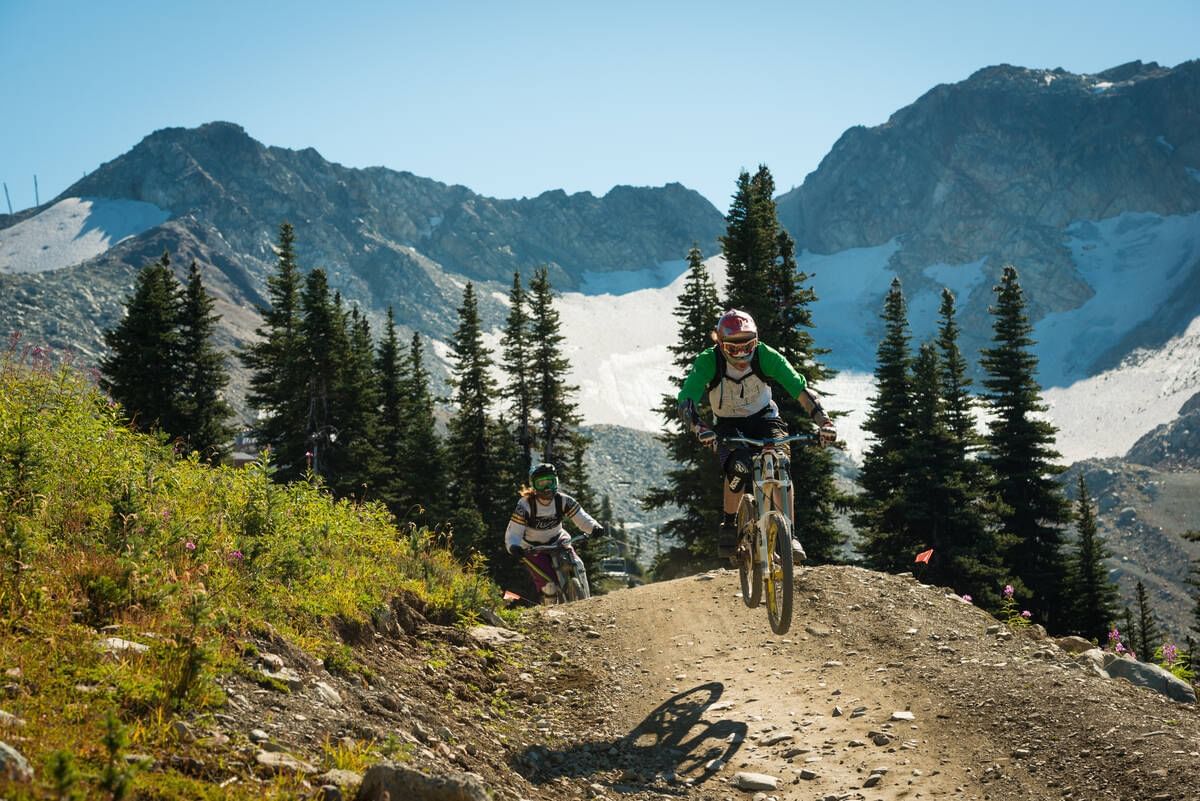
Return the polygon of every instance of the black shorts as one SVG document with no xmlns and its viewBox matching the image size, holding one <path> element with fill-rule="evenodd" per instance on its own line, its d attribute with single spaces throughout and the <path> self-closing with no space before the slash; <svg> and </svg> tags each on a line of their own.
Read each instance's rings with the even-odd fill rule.
<svg viewBox="0 0 1200 801">
<path fill-rule="evenodd" d="M 769 407 L 758 414 L 743 418 L 719 418 L 714 429 L 718 436 L 718 458 L 723 471 L 731 454 L 739 450 L 751 451 L 751 447 L 741 443 L 722 443 L 719 438 L 725 436 L 735 436 L 739 435 L 754 439 L 782 438 L 788 435 L 787 423 L 777 414 L 770 416 L 774 410 Z M 776 449 L 788 454 L 787 444 Z"/>
</svg>

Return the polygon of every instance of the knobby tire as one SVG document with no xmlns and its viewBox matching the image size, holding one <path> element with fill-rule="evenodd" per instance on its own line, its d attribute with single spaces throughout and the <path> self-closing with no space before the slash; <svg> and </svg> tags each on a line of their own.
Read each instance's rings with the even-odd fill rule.
<svg viewBox="0 0 1200 801">
<path fill-rule="evenodd" d="M 737 544 L 736 557 L 738 565 L 743 601 L 748 608 L 756 608 L 761 604 L 763 585 L 761 568 L 754 557 L 755 545 L 757 541 L 757 510 L 753 495 L 746 494 L 742 496 L 736 518 Z"/>
<path fill-rule="evenodd" d="M 789 630 L 793 611 L 793 554 L 791 546 L 791 527 L 786 517 L 780 511 L 771 511 L 767 517 L 767 538 L 771 556 L 771 566 L 770 575 L 766 577 L 767 613 L 772 632 L 782 636 Z"/>
</svg>

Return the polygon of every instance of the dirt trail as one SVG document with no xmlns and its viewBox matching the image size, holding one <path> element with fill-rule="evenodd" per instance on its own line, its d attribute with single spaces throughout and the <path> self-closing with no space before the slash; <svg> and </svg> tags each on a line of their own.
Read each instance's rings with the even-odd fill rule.
<svg viewBox="0 0 1200 801">
<path fill-rule="evenodd" d="M 616 593 L 571 606 L 534 612 L 550 634 L 543 643 L 548 686 L 568 700 L 540 723 L 548 731 L 577 733 L 516 757 L 517 767 L 530 781 L 525 797 L 839 799 L 1198 799 L 1200 718 L 1193 706 L 1177 704 L 1156 693 L 1093 674 L 1050 641 L 1022 631 L 1011 637 L 991 616 L 941 591 L 906 578 L 847 568 L 820 568 L 798 572 L 795 616 L 788 636 L 771 635 L 763 608 L 748 610 L 741 600 L 736 574 L 726 571 Z M 733 784 L 739 771 L 766 774 L 779 780 L 775 789 L 743 790 Z"/>
</svg>

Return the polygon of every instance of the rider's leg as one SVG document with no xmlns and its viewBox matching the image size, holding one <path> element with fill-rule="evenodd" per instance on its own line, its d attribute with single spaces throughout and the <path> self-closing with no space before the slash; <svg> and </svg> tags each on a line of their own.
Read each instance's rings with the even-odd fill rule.
<svg viewBox="0 0 1200 801">
<path fill-rule="evenodd" d="M 525 554 L 526 568 L 536 588 L 543 599 L 552 597 L 558 593 L 558 586 L 554 579 L 554 568 L 549 554 L 544 552 L 535 552 Z"/>
<path fill-rule="evenodd" d="M 749 489 L 752 473 L 752 466 L 748 452 L 743 447 L 730 452 L 723 463 L 726 480 L 723 484 L 723 520 L 718 535 L 718 557 L 723 558 L 733 556 L 736 549 L 736 516 L 743 494 Z"/>
</svg>

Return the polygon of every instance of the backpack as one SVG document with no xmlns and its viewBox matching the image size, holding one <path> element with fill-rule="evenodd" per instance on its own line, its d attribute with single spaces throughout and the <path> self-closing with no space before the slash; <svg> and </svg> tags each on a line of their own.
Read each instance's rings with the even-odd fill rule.
<svg viewBox="0 0 1200 801">
<path fill-rule="evenodd" d="M 758 348 L 756 346 L 750 361 L 750 372 L 741 378 L 736 379 L 726 375 L 726 368 L 727 362 L 722 350 L 719 345 L 714 348 L 714 353 L 716 360 L 716 369 L 713 377 L 708 383 L 705 390 L 706 394 L 719 385 L 721 381 L 727 378 L 735 383 L 739 384 L 751 375 L 755 375 L 765 382 L 768 380 L 760 365 Z"/>
</svg>

